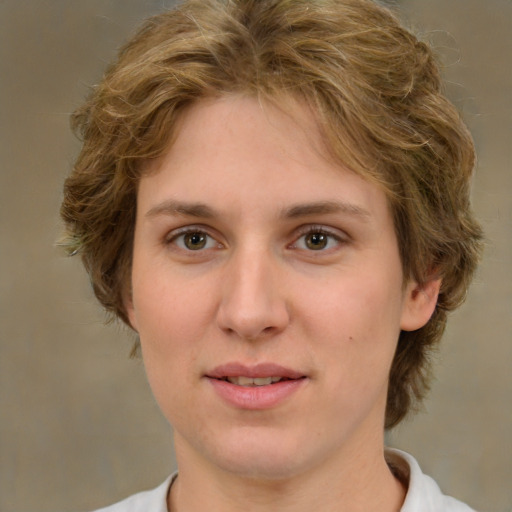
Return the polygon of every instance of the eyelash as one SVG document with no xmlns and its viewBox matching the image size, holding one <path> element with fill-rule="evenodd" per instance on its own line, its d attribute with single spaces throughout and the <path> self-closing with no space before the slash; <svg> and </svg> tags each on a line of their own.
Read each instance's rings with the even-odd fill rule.
<svg viewBox="0 0 512 512">
<path fill-rule="evenodd" d="M 300 229 L 298 234 L 292 243 L 287 246 L 289 248 L 302 250 L 313 253 L 327 252 L 331 249 L 328 245 L 333 241 L 339 246 L 348 242 L 348 235 L 343 236 L 328 229 L 322 226 L 314 225 L 310 225 Z M 223 244 L 217 241 L 204 227 L 198 226 L 190 226 L 178 230 L 171 233 L 165 238 L 164 243 L 168 246 L 175 245 L 178 249 L 189 253 L 200 252 L 210 249 L 223 247 Z M 215 247 L 198 247 L 196 250 L 178 245 L 178 241 L 180 238 L 195 234 L 202 235 L 206 238 L 205 245 L 215 242 Z M 327 237 L 326 243 L 328 247 L 321 247 L 317 249 L 302 247 L 298 247 L 300 241 L 309 235 L 318 235 Z M 186 244 L 183 238 L 182 245 Z"/>
<path fill-rule="evenodd" d="M 324 226 L 312 225 L 304 228 L 294 242 L 289 246 L 293 248 L 297 248 L 298 242 L 303 239 L 309 235 L 320 235 L 324 236 L 328 238 L 327 243 L 334 240 L 337 246 L 344 244 L 348 242 L 348 236 L 343 236 L 330 230 L 325 228 Z M 302 250 L 309 252 L 324 252 L 329 251 L 330 247 L 328 248 L 321 248 L 316 250 L 310 248 L 309 250 L 304 248 Z"/>
<path fill-rule="evenodd" d="M 223 245 L 219 242 L 211 235 L 208 232 L 205 228 L 198 226 L 192 226 L 190 227 L 186 227 L 173 232 L 166 237 L 164 241 L 166 246 L 175 245 L 180 249 L 184 251 L 192 253 L 196 252 L 200 252 L 205 248 L 201 247 L 195 250 L 179 246 L 177 242 L 180 238 L 184 238 L 188 235 L 204 235 L 207 239 L 206 244 L 212 241 L 214 241 L 217 247 L 221 247 Z M 205 249 L 209 249 L 212 247 L 208 247 Z"/>
</svg>

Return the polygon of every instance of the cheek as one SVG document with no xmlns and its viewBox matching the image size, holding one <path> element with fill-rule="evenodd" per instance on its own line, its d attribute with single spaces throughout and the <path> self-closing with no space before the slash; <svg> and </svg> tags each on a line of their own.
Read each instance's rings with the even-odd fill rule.
<svg viewBox="0 0 512 512">
<path fill-rule="evenodd" d="M 321 349 L 323 357 L 318 363 L 326 369 L 326 374 L 332 375 L 332 386 L 347 389 L 358 389 L 363 393 L 367 387 L 385 384 L 400 332 L 401 290 L 396 284 L 383 279 L 366 279 L 362 278 L 339 280 L 336 287 L 332 286 L 315 300 L 314 294 L 310 295 L 303 307 L 307 337 L 310 341 L 311 353 L 318 354 Z M 374 381 L 367 376 L 375 376 Z"/>
<path fill-rule="evenodd" d="M 133 302 L 140 340 L 143 360 L 149 384 L 157 401 L 168 420 L 171 424 L 179 420 L 180 412 L 187 410 L 183 390 L 189 387 L 197 373 L 196 361 L 200 353 L 200 345 L 198 341 L 203 333 L 202 311 L 205 306 L 197 295 L 190 292 L 190 287 L 180 285 L 179 280 L 175 279 L 171 287 L 159 273 L 158 280 L 154 274 L 146 275 L 134 282 L 133 293 Z"/>
<path fill-rule="evenodd" d="M 369 343 L 378 343 L 380 338 L 387 338 L 391 332 L 398 335 L 402 308 L 402 294 L 399 280 L 386 279 L 382 276 L 369 277 L 359 276 L 347 278 L 341 275 L 338 279 L 334 278 L 314 292 L 304 294 L 304 287 L 301 292 L 303 316 L 309 321 L 311 329 L 315 326 L 319 329 L 337 331 L 346 339 L 360 340 L 365 339 Z"/>
<path fill-rule="evenodd" d="M 166 270 L 153 267 L 153 270 L 137 272 L 134 268 L 133 301 L 134 314 L 142 343 L 153 344 L 155 349 L 165 350 L 169 343 L 178 340 L 189 340 L 194 337 L 194 332 L 203 326 L 208 308 L 207 299 L 211 294 L 203 292 L 201 285 L 179 277 Z M 145 268 L 152 269 L 149 265 Z"/>
</svg>

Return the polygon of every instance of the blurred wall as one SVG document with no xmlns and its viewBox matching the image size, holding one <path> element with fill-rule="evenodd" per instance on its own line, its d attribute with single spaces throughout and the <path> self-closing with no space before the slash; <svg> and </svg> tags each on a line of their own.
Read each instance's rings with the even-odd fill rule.
<svg viewBox="0 0 512 512">
<path fill-rule="evenodd" d="M 79 261 L 66 259 L 54 244 L 60 232 L 58 213 L 62 182 L 79 147 L 68 129 L 69 113 L 79 105 L 89 85 L 98 81 L 105 65 L 142 18 L 172 6 L 172 0 L 88 0 L 84 2 L 5 0 L 0 1 L 0 411 L 0 510 L 7 512 L 75 510 L 84 511 L 107 504 L 138 490 L 158 484 L 174 467 L 170 430 L 159 413 L 145 381 L 142 363 L 127 359 L 133 338 L 121 326 L 103 326 L 103 314 L 95 303 Z M 512 393 L 512 284 L 511 275 L 512 253 L 512 2 L 508 0 L 403 0 L 403 16 L 416 31 L 436 45 L 443 56 L 448 93 L 462 111 L 475 136 L 480 156 L 474 192 L 474 206 L 484 224 L 489 241 L 485 261 L 464 307 L 452 317 L 439 359 L 436 383 L 423 413 L 400 427 L 388 437 L 389 443 L 412 452 L 445 490 L 483 511 L 504 512 L 512 508 L 512 417 L 510 397 Z"/>
</svg>

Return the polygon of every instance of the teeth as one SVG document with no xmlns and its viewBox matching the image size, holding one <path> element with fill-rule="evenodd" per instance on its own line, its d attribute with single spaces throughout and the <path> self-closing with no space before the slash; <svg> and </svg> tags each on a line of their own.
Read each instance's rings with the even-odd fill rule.
<svg viewBox="0 0 512 512">
<path fill-rule="evenodd" d="M 233 384 L 246 387 L 263 386 L 272 384 L 281 380 L 281 377 L 252 378 L 247 377 L 243 376 L 236 377 L 227 377 L 228 381 Z"/>
<path fill-rule="evenodd" d="M 255 378 L 254 381 L 254 385 L 259 386 L 266 385 L 270 385 L 272 382 L 272 378 L 270 377 L 266 378 Z"/>
</svg>

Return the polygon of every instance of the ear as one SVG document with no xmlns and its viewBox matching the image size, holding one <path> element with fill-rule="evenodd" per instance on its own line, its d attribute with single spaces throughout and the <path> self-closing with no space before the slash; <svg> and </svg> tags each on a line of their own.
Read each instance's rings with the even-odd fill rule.
<svg viewBox="0 0 512 512">
<path fill-rule="evenodd" d="M 441 278 L 434 278 L 421 285 L 414 281 L 409 281 L 404 294 L 404 300 L 400 325 L 402 330 L 409 331 L 414 331 L 424 326 L 429 320 L 434 312 L 440 290 L 441 282 Z"/>
</svg>

